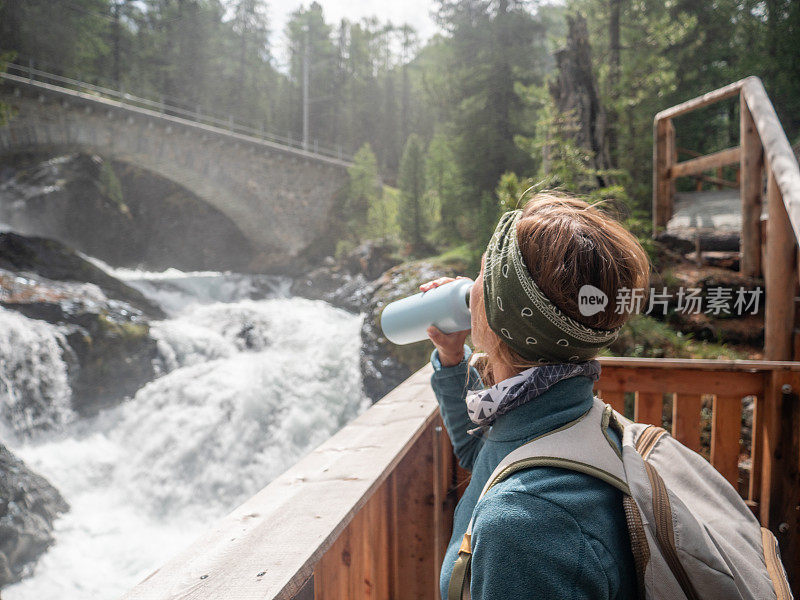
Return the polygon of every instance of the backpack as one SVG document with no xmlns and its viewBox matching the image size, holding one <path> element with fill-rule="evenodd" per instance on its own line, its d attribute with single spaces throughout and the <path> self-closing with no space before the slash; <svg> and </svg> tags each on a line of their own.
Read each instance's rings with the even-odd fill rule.
<svg viewBox="0 0 800 600">
<path fill-rule="evenodd" d="M 490 476 L 478 500 L 493 486 L 520 470 L 540 466 L 560 467 L 592 475 L 623 491 L 623 504 L 637 575 L 639 598 L 647 600 L 679 600 L 740 599 L 744 600 L 793 599 L 774 535 L 767 529 L 762 528 L 748 507 L 728 481 L 703 458 L 681 444 L 660 427 L 631 422 L 595 397 L 592 408 L 576 421 L 527 443 L 508 454 Z M 471 520 L 463 539 L 449 584 L 448 600 L 470 599 Z M 621 436 L 622 450 L 608 437 L 609 426 Z"/>
</svg>

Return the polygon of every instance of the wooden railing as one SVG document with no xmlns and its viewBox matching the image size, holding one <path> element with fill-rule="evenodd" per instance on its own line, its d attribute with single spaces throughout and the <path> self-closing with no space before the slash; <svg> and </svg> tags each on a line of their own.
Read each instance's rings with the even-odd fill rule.
<svg viewBox="0 0 800 600">
<path fill-rule="evenodd" d="M 429 383 L 430 367 L 425 367 L 217 524 L 192 545 L 130 591 L 124 600 L 210 599 L 438 599 L 438 573 L 450 534 L 455 504 L 466 484 L 465 473 L 457 468 Z M 596 390 L 607 402 L 624 411 L 625 394 L 632 394 L 634 415 L 640 420 L 661 424 L 671 420 L 672 433 L 691 448 L 700 449 L 701 426 L 707 419 L 711 421 L 710 461 L 736 486 L 740 462 L 751 465 L 743 495 L 763 523 L 769 525 L 780 539 L 784 562 L 798 584 L 798 513 L 791 486 L 797 484 L 799 414 L 797 397 L 781 391 L 784 385 L 800 391 L 800 363 L 602 358 L 603 371 Z M 754 396 L 752 451 L 742 455 L 742 397 Z M 703 412 L 701 396 L 712 394 L 711 404 Z M 664 411 L 665 402 L 672 403 L 672 411 Z"/>
<path fill-rule="evenodd" d="M 771 360 L 789 360 L 800 353 L 800 337 L 795 330 L 795 299 L 797 295 L 797 241 L 800 237 L 800 168 L 771 103 L 758 77 L 749 77 L 658 113 L 654 121 L 653 234 L 666 225 L 672 214 L 676 179 L 683 176 L 698 175 L 708 170 L 731 164 L 738 164 L 742 222 L 741 227 L 740 271 L 748 276 L 764 275 L 766 303 L 765 322 L 765 357 Z M 740 111 L 740 141 L 738 146 L 678 163 L 674 118 L 729 98 L 738 96 Z M 763 236 L 761 222 L 763 178 L 766 174 L 766 197 L 768 217 Z"/>
<path fill-rule="evenodd" d="M 429 383 L 430 367 L 425 367 L 209 530 L 205 535 L 126 594 L 124 600 L 198 599 L 417 599 L 438 598 L 438 573 L 451 530 L 454 507 L 468 476 L 457 467 Z M 655 123 L 654 226 L 663 226 L 670 217 L 673 179 L 739 161 L 743 205 L 742 270 L 752 276 L 766 268 L 766 361 L 733 361 L 602 358 L 603 372 L 595 390 L 605 400 L 623 412 L 629 404 L 633 419 L 668 426 L 675 437 L 691 448 L 707 453 L 712 464 L 738 489 L 760 520 L 776 534 L 795 593 L 800 583 L 800 362 L 792 362 L 797 241 L 800 236 L 800 171 L 759 79 L 749 78 L 658 114 Z M 741 146 L 678 164 L 672 118 L 739 93 L 742 107 Z M 766 169 L 768 216 L 764 261 L 760 260 L 761 237 L 760 216 L 762 167 Z M 747 397 L 753 405 L 750 445 L 743 443 L 742 404 Z M 702 437 L 706 425 L 710 428 L 706 449 Z"/>
</svg>

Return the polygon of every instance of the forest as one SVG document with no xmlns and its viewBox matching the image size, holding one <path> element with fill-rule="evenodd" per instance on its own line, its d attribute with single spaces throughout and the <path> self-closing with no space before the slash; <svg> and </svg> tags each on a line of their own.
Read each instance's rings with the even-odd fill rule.
<svg viewBox="0 0 800 600">
<path fill-rule="evenodd" d="M 294 11 L 284 31 L 273 30 L 268 0 L 3 0 L 0 4 L 0 51 L 4 60 L 155 99 L 192 110 L 230 117 L 285 137 L 302 139 L 304 78 L 308 94 L 307 137 L 352 157 L 349 187 L 341 192 L 341 253 L 364 239 L 382 238 L 396 241 L 408 256 L 454 251 L 474 258 L 489 236 L 485 224 L 538 188 L 561 188 L 614 202 L 640 237 L 649 238 L 653 116 L 660 110 L 749 75 L 761 77 L 792 144 L 800 139 L 800 4 L 791 0 L 567 0 L 563 4 L 520 0 L 436 0 L 430 7 L 441 32 L 422 44 L 412 26 L 382 20 L 380 15 L 356 22 L 329 22 L 317 1 Z M 701 154 L 727 147 L 738 138 L 738 107 L 732 102 L 683 118 L 678 146 Z M 281 39 L 288 45 L 285 64 L 279 60 Z"/>
</svg>

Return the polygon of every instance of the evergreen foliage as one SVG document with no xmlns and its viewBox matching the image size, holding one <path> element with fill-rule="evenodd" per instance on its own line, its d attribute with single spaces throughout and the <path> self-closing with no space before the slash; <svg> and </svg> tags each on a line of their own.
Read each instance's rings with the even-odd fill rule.
<svg viewBox="0 0 800 600">
<path fill-rule="evenodd" d="M 791 142 L 800 142 L 800 3 L 792 0 L 568 0 L 554 5 L 523 0 L 431 0 L 441 32 L 423 43 L 412 26 L 371 18 L 330 22 L 321 1 L 304 4 L 292 14 L 284 31 L 274 30 L 267 0 L 0 0 L 0 54 L 17 63 L 159 100 L 189 110 L 222 115 L 296 141 L 302 137 L 304 68 L 309 70 L 309 142 L 355 155 L 343 204 L 349 242 L 373 236 L 407 240 L 416 252 L 467 246 L 478 253 L 500 211 L 514 207 L 536 190 L 556 186 L 620 205 L 634 229 L 646 235 L 651 192 L 652 120 L 657 111 L 751 74 L 762 78 Z M 557 52 L 566 39 L 565 15 L 582 14 L 588 23 L 593 73 L 607 118 L 607 140 L 613 168 L 600 172 L 589 167 L 586 151 L 572 141 L 570 116 L 556 113 L 548 92 Z M 676 119 L 680 147 L 706 154 L 738 143 L 738 114 L 734 100 Z M 286 62 L 275 41 L 286 39 Z M 381 180 L 400 188 L 381 190 Z"/>
<path fill-rule="evenodd" d="M 412 134 L 407 141 L 400 163 L 398 181 L 400 192 L 400 201 L 399 222 L 402 239 L 409 244 L 413 251 L 418 252 L 425 247 L 424 238 L 428 228 L 428 221 L 424 205 L 426 184 L 425 179 L 425 165 L 423 145 L 421 139 L 416 134 Z"/>
</svg>

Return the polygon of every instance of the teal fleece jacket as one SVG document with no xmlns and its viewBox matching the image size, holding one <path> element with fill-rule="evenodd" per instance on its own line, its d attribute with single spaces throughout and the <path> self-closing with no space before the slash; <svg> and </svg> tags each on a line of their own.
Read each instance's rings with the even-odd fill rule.
<svg viewBox="0 0 800 600">
<path fill-rule="evenodd" d="M 590 409 L 593 401 L 593 382 L 588 377 L 578 376 L 558 382 L 539 397 L 497 418 L 487 435 L 479 437 L 466 433 L 477 426 L 469 419 L 464 400 L 467 390 L 483 388 L 478 372 L 467 364 L 471 351 L 465 346 L 465 358 L 459 365 L 442 368 L 435 349 L 431 357 L 434 370 L 432 384 L 444 422 L 460 465 L 471 472 L 471 480 L 455 510 L 453 531 L 440 573 L 440 592 L 445 600 L 453 567 L 463 535 L 474 512 L 470 590 L 473 600 L 514 600 L 518 599 L 559 600 L 636 599 L 636 576 L 622 504 L 621 491 L 591 476 L 559 468 L 543 467 L 520 471 L 491 489 L 476 508 L 477 499 L 488 478 L 504 456 L 524 443 L 575 420 Z"/>
</svg>

